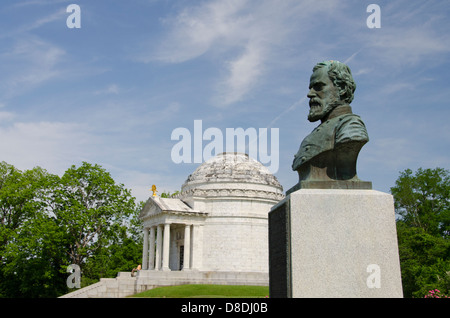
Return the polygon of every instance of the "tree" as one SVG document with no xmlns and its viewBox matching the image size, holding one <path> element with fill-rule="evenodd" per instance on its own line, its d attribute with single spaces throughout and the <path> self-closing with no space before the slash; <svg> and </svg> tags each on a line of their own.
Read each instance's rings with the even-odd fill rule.
<svg viewBox="0 0 450 318">
<path fill-rule="evenodd" d="M 450 194 L 450 180 L 449 171 L 441 168 L 431 169 L 425 169 L 419 168 L 414 175 L 410 168 L 402 172 L 396 182 L 395 186 L 390 189 L 394 197 L 396 212 L 398 216 L 397 223 L 397 230 L 402 277 L 404 297 L 423 297 L 429 290 L 437 288 L 447 295 L 450 291 L 450 242 L 449 238 L 450 212 L 449 208 Z"/>
<path fill-rule="evenodd" d="M 55 297 L 61 289 L 59 270 L 59 264 L 61 255 L 54 236 L 58 231 L 48 219 L 46 213 L 47 205 L 46 196 L 51 184 L 55 181 L 55 177 L 39 167 L 22 172 L 11 165 L 1 161 L 0 166 L 0 260 L 1 264 L 0 275 L 0 296 L 7 297 Z"/>
<path fill-rule="evenodd" d="M 61 269 L 61 266 L 66 263 L 68 258 L 65 252 L 66 248 L 64 237 L 64 233 L 56 226 L 55 222 L 42 213 L 36 213 L 35 217 L 26 221 L 14 236 L 14 240 L 5 248 L 4 253 L 6 260 L 3 267 L 2 272 L 4 279 L 0 284 L 5 297 L 24 297 L 28 298 L 45 297 L 56 297 L 68 291 L 65 281 L 67 276 Z"/>
<path fill-rule="evenodd" d="M 39 167 L 23 172 L 10 165 L 5 162 L 0 162 L 0 245 L 0 249 L 8 245 L 12 238 L 16 230 L 20 228 L 25 221 L 33 218 L 37 211 L 41 210 L 45 205 L 43 198 L 44 189 L 48 183 L 48 176 L 47 172 Z M 0 262 L 2 259 L 2 255 L 0 252 Z"/>
<path fill-rule="evenodd" d="M 72 264 L 81 266 L 87 257 L 92 256 L 97 248 L 107 244 L 117 236 L 117 227 L 126 217 L 131 215 L 135 208 L 135 200 L 131 195 L 129 190 L 125 189 L 123 184 L 116 184 L 108 172 L 99 166 L 83 162 L 79 168 L 73 166 L 67 170 L 61 178 L 60 184 L 54 191 L 54 196 L 52 200 L 52 209 L 59 227 L 63 228 L 68 235 L 69 247 L 68 253 Z"/>
<path fill-rule="evenodd" d="M 401 268 L 403 291 L 405 297 L 423 297 L 428 291 L 436 288 L 448 295 L 450 291 L 450 243 L 448 239 L 431 235 L 427 233 L 421 228 L 408 226 L 402 221 L 397 221 L 397 229 L 399 252 Z"/>
<path fill-rule="evenodd" d="M 175 191 L 174 193 L 166 192 L 165 191 L 161 193 L 160 197 L 163 198 L 173 198 L 180 193 L 178 192 L 180 191 Z"/>
<path fill-rule="evenodd" d="M 95 282 L 101 278 L 106 277 L 116 277 L 118 272 L 123 271 L 130 271 L 140 263 L 142 258 L 142 240 L 143 242 L 142 223 L 138 217 L 142 209 L 145 202 L 140 202 L 135 208 L 133 213 L 124 219 L 122 223 L 115 225 L 115 231 L 116 235 L 110 240 L 109 244 L 102 245 L 97 250 L 94 255 L 88 258 L 83 269 L 84 279 L 82 276 L 82 285 L 86 282 Z"/>
<path fill-rule="evenodd" d="M 425 169 L 419 168 L 415 175 L 408 169 L 401 173 L 396 182 L 395 186 L 390 189 L 395 199 L 395 204 L 396 212 L 407 225 L 420 228 L 432 235 L 439 235 L 447 239 L 450 232 L 450 178 L 449 171 L 441 168 L 431 169 Z"/>
<path fill-rule="evenodd" d="M 80 167 L 71 166 L 62 177 L 50 174 L 40 167 L 22 172 L 11 165 L 1 161 L 0 171 L 0 297 L 55 297 L 69 292 L 66 282 L 68 276 L 66 269 L 69 264 L 80 265 L 83 277 L 92 282 L 101 277 L 114 277 L 118 271 L 132 269 L 141 256 L 140 225 L 137 216 L 140 211 L 129 191 L 121 184 L 116 184 L 108 172 L 97 165 L 92 165 L 84 162 Z"/>
</svg>

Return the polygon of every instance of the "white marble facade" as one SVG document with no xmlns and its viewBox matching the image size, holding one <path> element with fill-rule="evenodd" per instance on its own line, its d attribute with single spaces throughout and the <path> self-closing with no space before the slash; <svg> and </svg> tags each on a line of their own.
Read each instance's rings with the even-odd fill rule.
<svg viewBox="0 0 450 318">
<path fill-rule="evenodd" d="M 268 213 L 273 205 L 277 204 L 284 197 L 281 186 L 275 177 L 262 164 L 242 153 L 222 153 L 212 158 L 201 165 L 187 178 L 177 198 L 150 197 L 140 214 L 144 229 L 143 270 L 162 271 L 186 271 L 251 272 L 268 273 Z"/>
</svg>

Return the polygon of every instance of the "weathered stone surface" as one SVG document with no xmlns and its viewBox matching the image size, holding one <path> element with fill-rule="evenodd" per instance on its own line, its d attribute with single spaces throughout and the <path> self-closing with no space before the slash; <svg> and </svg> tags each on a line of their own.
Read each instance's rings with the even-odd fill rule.
<svg viewBox="0 0 450 318">
<path fill-rule="evenodd" d="M 373 190 L 342 190 L 302 189 L 292 193 L 272 209 L 269 215 L 269 250 L 270 266 L 269 270 L 271 297 L 402 297 L 402 290 L 395 221 L 393 199 L 391 195 Z M 284 272 L 278 272 L 277 266 L 283 267 Z M 285 260 L 280 259 L 280 252 L 286 256 Z M 279 217 L 280 222 L 271 223 Z M 284 219 L 287 225 L 281 224 Z M 373 269 L 379 269 L 378 273 Z"/>
<path fill-rule="evenodd" d="M 198 167 L 192 174 L 188 176 L 183 188 L 190 188 L 197 183 L 212 182 L 218 182 L 222 183 L 227 181 L 234 182 L 264 184 L 278 187 L 282 187 L 275 177 L 267 168 L 257 161 L 251 158 L 246 153 L 234 153 L 226 152 L 217 155 Z"/>
</svg>

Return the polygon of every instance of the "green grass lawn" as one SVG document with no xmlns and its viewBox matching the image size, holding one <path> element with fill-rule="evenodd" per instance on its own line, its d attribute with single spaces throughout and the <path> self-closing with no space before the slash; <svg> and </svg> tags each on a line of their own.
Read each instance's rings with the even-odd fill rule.
<svg viewBox="0 0 450 318">
<path fill-rule="evenodd" d="M 269 286 L 247 286 L 225 285 L 177 285 L 179 286 L 158 287 L 129 297 L 163 298 L 266 298 L 269 294 Z"/>
</svg>

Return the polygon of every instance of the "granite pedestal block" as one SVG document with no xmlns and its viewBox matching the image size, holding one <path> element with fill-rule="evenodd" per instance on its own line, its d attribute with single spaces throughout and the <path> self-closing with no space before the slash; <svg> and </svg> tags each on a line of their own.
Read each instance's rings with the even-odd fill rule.
<svg viewBox="0 0 450 318">
<path fill-rule="evenodd" d="M 372 190 L 314 189 L 301 189 L 292 193 L 273 207 L 269 215 L 269 271 L 270 297 L 356 297 L 360 298 L 373 297 L 402 297 L 402 289 L 393 199 L 392 195 Z"/>
</svg>

